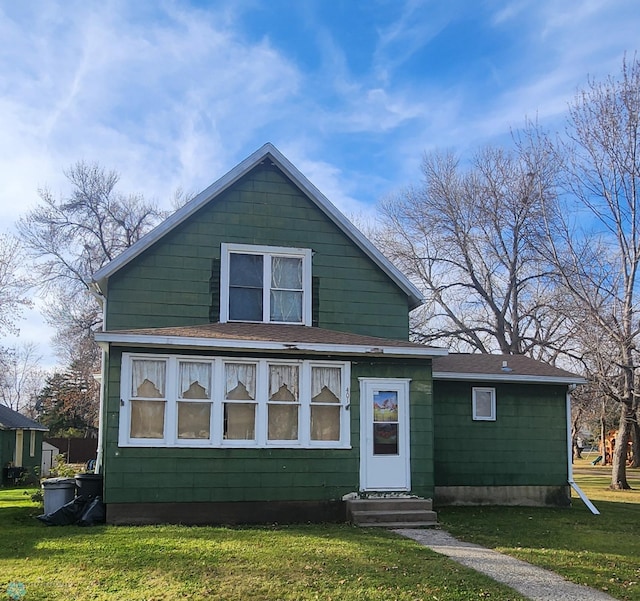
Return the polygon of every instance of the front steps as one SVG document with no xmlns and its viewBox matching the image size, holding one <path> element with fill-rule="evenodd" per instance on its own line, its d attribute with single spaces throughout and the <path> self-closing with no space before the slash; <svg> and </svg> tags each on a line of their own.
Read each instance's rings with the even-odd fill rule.
<svg viewBox="0 0 640 601">
<path fill-rule="evenodd" d="M 347 500 L 347 517 L 353 524 L 363 527 L 400 528 L 417 528 L 437 525 L 437 514 L 432 509 L 432 499 L 408 498 L 378 497 L 380 498 L 354 499 Z"/>
</svg>

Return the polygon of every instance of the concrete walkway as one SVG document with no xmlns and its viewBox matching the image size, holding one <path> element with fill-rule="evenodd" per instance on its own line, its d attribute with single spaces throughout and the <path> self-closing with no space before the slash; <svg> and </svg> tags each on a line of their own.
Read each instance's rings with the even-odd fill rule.
<svg viewBox="0 0 640 601">
<path fill-rule="evenodd" d="M 445 555 L 463 565 L 485 574 L 491 578 L 508 586 L 534 601 L 615 601 L 614 598 L 600 591 L 569 582 L 557 574 L 475 544 L 459 541 L 446 532 L 438 529 L 398 529 L 393 532 L 414 540 L 438 553 Z"/>
</svg>

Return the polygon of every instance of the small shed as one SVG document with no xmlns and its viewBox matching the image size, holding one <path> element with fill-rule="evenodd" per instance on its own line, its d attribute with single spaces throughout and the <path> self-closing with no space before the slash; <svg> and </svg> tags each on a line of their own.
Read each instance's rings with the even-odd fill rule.
<svg viewBox="0 0 640 601">
<path fill-rule="evenodd" d="M 35 468 L 40 469 L 42 460 L 42 445 L 44 432 L 49 431 L 45 426 L 3 405 L 0 405 L 0 465 L 2 469 L 0 476 L 0 485 L 13 484 L 26 473 L 34 473 Z"/>
</svg>

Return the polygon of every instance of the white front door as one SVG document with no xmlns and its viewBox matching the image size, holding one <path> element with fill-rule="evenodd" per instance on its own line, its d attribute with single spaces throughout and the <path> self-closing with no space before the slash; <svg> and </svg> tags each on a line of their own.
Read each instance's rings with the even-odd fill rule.
<svg viewBox="0 0 640 601">
<path fill-rule="evenodd" d="M 364 491 L 407 491 L 411 489 L 410 474 L 409 413 L 409 379 L 392 379 L 360 378 L 361 432 L 360 489 Z"/>
</svg>

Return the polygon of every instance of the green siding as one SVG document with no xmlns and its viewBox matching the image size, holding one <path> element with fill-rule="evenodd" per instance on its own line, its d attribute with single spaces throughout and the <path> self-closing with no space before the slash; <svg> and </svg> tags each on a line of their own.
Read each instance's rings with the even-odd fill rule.
<svg viewBox="0 0 640 601">
<path fill-rule="evenodd" d="M 428 496 L 433 494 L 433 460 L 431 440 L 433 433 L 431 374 L 426 361 L 398 363 L 382 360 L 364 363 L 351 363 L 351 449 L 247 449 L 215 448 L 202 449 L 176 448 L 119 448 L 117 444 L 120 406 L 119 391 L 120 351 L 112 348 L 108 361 L 108 377 L 106 395 L 106 440 L 104 461 L 105 503 L 161 502 L 288 501 L 316 501 L 340 499 L 343 495 L 359 490 L 360 426 L 359 377 L 396 377 L 411 378 L 412 458 L 413 493 Z"/>
<path fill-rule="evenodd" d="M 566 387 L 548 385 L 496 384 L 496 421 L 472 421 L 472 386 L 488 386 L 481 383 L 435 381 L 434 386 L 436 401 L 434 408 L 435 428 L 435 486 L 487 486 L 564 485 L 567 481 Z"/>
<path fill-rule="evenodd" d="M 219 304 L 218 273 L 211 273 L 219 268 L 221 242 L 310 248 L 314 251 L 312 271 L 317 283 L 317 296 L 314 300 L 314 316 L 319 327 L 404 340 L 408 338 L 408 301 L 406 295 L 312 202 L 276 168 L 257 167 L 247 175 L 112 276 L 109 282 L 107 310 L 107 326 L 110 330 L 200 324 L 218 320 Z"/>
<path fill-rule="evenodd" d="M 30 481 L 37 481 L 37 475 L 41 466 L 43 433 L 42 431 L 36 431 L 35 450 L 35 455 L 31 458 L 30 453 L 31 430 L 24 430 L 23 439 L 22 465 L 17 467 L 24 467 L 29 471 Z M 4 468 L 13 462 L 16 442 L 16 430 L 0 430 L 0 467 Z M 4 476 L 0 471 L 0 484 L 2 484 Z"/>
</svg>

